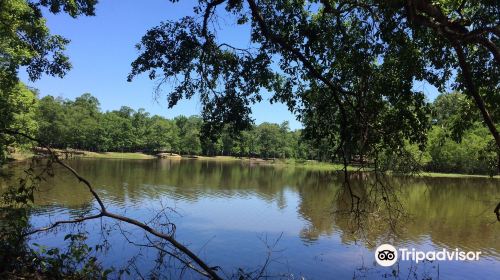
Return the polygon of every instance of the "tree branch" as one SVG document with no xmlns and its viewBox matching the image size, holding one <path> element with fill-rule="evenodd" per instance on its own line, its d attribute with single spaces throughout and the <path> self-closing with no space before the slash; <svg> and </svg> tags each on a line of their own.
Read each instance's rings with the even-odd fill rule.
<svg viewBox="0 0 500 280">
<path fill-rule="evenodd" d="M 338 93 L 343 93 L 343 90 L 326 77 L 307 59 L 305 55 L 301 53 L 298 49 L 281 37 L 272 32 L 263 17 L 258 6 L 254 0 L 247 0 L 251 10 L 252 15 L 264 36 L 271 42 L 278 45 L 283 49 L 291 53 L 302 63 L 312 76 L 326 85 L 330 90 L 335 102 L 339 108 L 341 119 L 340 118 L 341 138 L 346 139 L 348 134 L 347 127 L 347 113 L 344 107 L 344 105 Z"/>
<path fill-rule="evenodd" d="M 255 1 L 253 0 L 246 0 L 249 4 L 252 14 L 264 36 L 271 42 L 280 46 L 285 50 L 291 53 L 307 68 L 311 75 L 325 84 L 332 91 L 334 100 L 339 107 L 342 115 L 346 116 L 344 108 L 340 98 L 339 99 L 338 92 L 341 90 L 337 87 L 329 80 L 325 77 L 320 72 L 299 50 L 294 47 L 283 38 L 273 33 L 268 26 L 263 17 Z"/>
<path fill-rule="evenodd" d="M 470 31 L 463 25 L 457 22 L 451 20 L 443 13 L 439 7 L 432 4 L 426 0 L 409 0 L 407 3 L 407 9 L 409 20 L 414 23 L 431 28 L 442 34 L 448 39 L 453 42 L 454 40 L 466 43 L 476 43 L 486 48 L 493 56 L 499 67 L 500 67 L 500 48 L 493 42 L 483 35 L 486 33 L 495 34 L 496 36 L 500 36 L 500 27 L 498 26 L 486 28 L 480 28 Z M 429 18 L 418 13 L 422 12 L 429 16 Z"/>
<path fill-rule="evenodd" d="M 221 4 L 226 1 L 224 0 L 215 0 L 209 3 L 208 3 L 204 13 L 203 20 L 202 33 L 201 31 L 202 36 L 206 39 L 208 38 L 208 22 L 213 11 L 217 5 Z"/>
<path fill-rule="evenodd" d="M 80 218 L 71 220 L 63 220 L 55 222 L 49 226 L 35 229 L 26 233 L 22 234 L 23 237 L 46 231 L 48 231 L 57 227 L 64 224 L 73 224 L 80 223 L 85 221 L 94 219 L 101 218 L 104 216 L 102 213 L 98 213 L 100 214 Z"/>
<path fill-rule="evenodd" d="M 146 224 L 134 219 L 107 211 L 105 206 L 98 194 L 95 191 L 89 181 L 82 177 L 78 172 L 61 160 L 59 158 L 48 146 L 35 138 L 25 133 L 6 129 L 7 130 L 0 130 L 0 133 L 16 136 L 22 136 L 45 147 L 49 152 L 53 160 L 71 172 L 79 181 L 84 183 L 92 194 L 100 206 L 100 214 L 95 215 L 73 220 L 58 221 L 47 227 L 34 230 L 26 235 L 52 229 L 62 224 L 79 223 L 88 220 L 103 217 L 107 217 L 127 223 L 138 227 L 155 236 L 165 240 L 171 244 L 177 249 L 186 255 L 191 259 L 208 274 L 210 278 L 218 280 L 222 279 L 217 273 L 195 254 L 190 250 L 179 242 L 171 235 L 160 232 L 152 228 Z"/>
<path fill-rule="evenodd" d="M 466 60 L 464 51 L 462 47 L 457 43 L 459 42 L 454 42 L 453 47 L 457 55 L 459 63 L 465 83 L 469 93 L 473 98 L 482 115 L 485 122 L 490 131 L 494 138 L 498 149 L 500 149 L 500 135 L 490 115 L 485 106 L 484 101 L 480 95 L 479 92 L 472 79 L 472 75 L 470 71 L 469 66 Z"/>
</svg>

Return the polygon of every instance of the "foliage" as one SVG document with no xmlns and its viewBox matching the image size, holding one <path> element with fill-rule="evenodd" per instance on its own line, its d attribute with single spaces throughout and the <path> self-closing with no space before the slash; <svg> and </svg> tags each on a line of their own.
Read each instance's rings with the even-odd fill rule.
<svg viewBox="0 0 500 280">
<path fill-rule="evenodd" d="M 21 67 L 25 67 L 31 82 L 39 79 L 42 74 L 63 77 L 71 67 L 68 57 L 63 53 L 69 40 L 61 36 L 51 34 L 43 16 L 43 7 L 47 7 L 51 13 L 58 13 L 63 11 L 73 17 L 81 15 L 94 15 L 94 7 L 98 0 L 82 0 L 70 1 L 48 0 L 29 1 L 25 0 L 0 0 L 0 117 L 0 129 L 16 129 L 23 128 L 25 133 L 32 133 L 34 129 L 31 119 L 32 111 L 36 108 L 32 94 L 18 81 L 18 72 Z M 13 145 L 12 139 L 0 135 L 0 163 L 4 162 L 7 151 L 7 145 Z M 19 119 L 22 115 L 23 119 Z"/>
<path fill-rule="evenodd" d="M 111 151 L 118 152 L 154 152 L 163 151 L 189 155 L 215 155 L 249 157 L 311 159 L 330 162 L 343 162 L 335 159 L 336 146 L 332 145 L 332 133 L 316 134 L 315 138 L 310 137 L 311 122 L 302 130 L 291 131 L 287 122 L 276 124 L 264 122 L 258 125 L 251 125 L 249 129 L 236 133 L 227 125 L 213 137 L 204 137 L 201 132 L 204 124 L 203 119 L 197 116 L 179 116 L 171 120 L 158 116 L 151 116 L 142 109 L 136 111 L 128 107 L 122 107 L 117 111 L 102 112 L 99 107 L 99 101 L 89 94 L 84 94 L 73 101 L 54 98 L 50 95 L 40 99 L 35 120 L 39 127 L 37 136 L 56 148 L 72 148 L 103 152 Z M 464 117 L 464 108 L 470 105 L 465 95 L 457 92 L 439 95 L 433 103 L 426 105 L 432 109 L 433 126 L 425 140 L 426 146 L 424 150 L 416 143 L 404 139 L 396 149 L 390 149 L 382 144 L 375 145 L 377 152 L 376 157 L 368 154 L 364 158 L 366 164 L 376 164 L 381 170 L 390 170 L 404 173 L 422 171 L 470 173 L 489 174 L 494 171 L 494 148 L 487 130 L 481 125 L 479 116 L 475 114 L 469 117 Z M 360 150 L 352 150 L 349 160 L 353 161 L 358 158 Z"/>
<path fill-rule="evenodd" d="M 201 153 L 200 131 L 202 122 L 200 118 L 196 116 L 192 116 L 188 118 L 183 116 L 179 116 L 174 119 L 175 124 L 178 128 L 179 134 L 180 144 L 178 148 L 179 152 L 188 154 L 193 155 Z"/>
<path fill-rule="evenodd" d="M 464 94 L 457 92 L 454 92 L 440 95 L 433 101 L 432 110 L 433 123 L 438 126 L 446 130 L 452 140 L 460 142 L 464 133 L 473 126 L 473 124 L 481 121 L 479 112 L 473 110 L 473 104 Z"/>
<path fill-rule="evenodd" d="M 0 5 L 0 85 L 2 90 L 6 90 L 11 86 L 17 84 L 17 74 L 19 67 L 25 66 L 31 80 L 36 80 L 40 78 L 42 74 L 62 77 L 69 70 L 71 66 L 68 59 L 64 54 L 65 47 L 70 41 L 58 35 L 51 35 L 43 16 L 42 7 L 48 7 L 50 12 L 55 13 L 63 11 L 74 17 L 81 15 L 94 15 L 94 7 L 97 2 L 96 0 L 63 1 L 49 0 L 30 1 L 22 0 L 1 0 Z"/>
<path fill-rule="evenodd" d="M 428 164 L 428 170 L 439 172 L 457 172 L 469 174 L 490 174 L 494 175 L 496 172 L 496 153 L 493 145 L 493 140 L 487 129 L 476 123 L 462 138 L 460 144 L 446 136 L 445 130 L 437 126 L 435 126 L 429 135 L 429 153 L 432 159 Z"/>
<path fill-rule="evenodd" d="M 38 124 L 35 117 L 35 113 L 37 109 L 37 94 L 32 90 L 21 83 L 19 83 L 9 90 L 2 90 L 0 87 L 0 129 L 22 130 L 26 133 L 33 135 L 37 130 Z M 15 148 L 21 146 L 26 143 L 26 139 L 22 140 L 15 139 L 15 138 L 2 135 L 0 138 L 0 164 L 5 161 L 8 151 L 7 147 Z"/>
<path fill-rule="evenodd" d="M 174 106 L 178 100 L 199 94 L 203 107 L 204 128 L 201 132 L 206 136 L 218 135 L 226 124 L 235 131 L 248 129 L 250 105 L 262 100 L 261 92 L 265 90 L 271 93 L 271 100 L 285 103 L 305 124 L 303 136 L 327 153 L 320 153 L 325 160 L 344 160 L 347 164 L 354 158 L 377 158 L 388 152 L 393 153 L 390 157 L 411 157 L 405 147 L 416 145 L 422 153 L 425 148 L 430 121 L 430 109 L 422 93 L 414 90 L 415 81 L 427 82 L 444 92 L 451 85 L 452 89 L 466 93 L 460 96 L 461 104 L 453 119 L 442 120 L 447 116 L 434 115 L 439 123 L 444 121 L 452 138 L 458 141 L 477 120 L 479 114 L 500 147 L 500 137 L 493 123 L 500 118 L 498 113 L 500 56 L 498 22 L 498 4 L 494 1 L 333 1 L 292 1 L 217 0 L 194 2 L 195 15 L 186 16 L 177 21 L 164 22 L 146 33 L 138 46 L 140 54 L 132 64 L 129 80 L 142 73 L 147 73 L 151 79 L 158 79 L 162 82 L 176 81 L 176 86 L 167 96 L 169 106 Z M 232 45 L 217 36 L 227 23 L 219 25 L 221 17 L 247 29 L 250 44 L 246 46 Z M 436 108 L 446 106 L 447 100 L 459 97 L 453 94 L 436 102 Z M 278 144 L 269 142 L 263 151 L 266 157 L 268 148 Z"/>
<path fill-rule="evenodd" d="M 58 248 L 49 248 L 35 243 L 33 244 L 36 249 L 30 249 L 29 253 L 32 258 L 32 264 L 29 268 L 34 270 L 38 274 L 48 279 L 107 279 L 109 274 L 114 270 L 110 269 L 103 269 L 101 265 L 93 254 L 103 248 L 99 245 L 90 248 L 86 243 L 87 236 L 81 232 L 74 234 L 67 234 L 63 240 L 68 241 L 68 245 L 63 247 L 64 251 Z"/>
<path fill-rule="evenodd" d="M 101 113 L 99 101 L 87 92 L 73 101 L 69 100 L 58 99 L 51 96 L 45 96 L 40 100 L 37 112 L 37 118 L 40 127 L 37 136 L 43 142 L 57 148 L 68 148 L 83 149 L 91 151 L 137 151 L 141 150 L 150 151 L 177 149 L 179 145 L 177 128 L 173 122 L 158 116 L 151 116 L 142 109 L 137 112 L 127 106 L 115 111 Z"/>
<path fill-rule="evenodd" d="M 51 248 L 35 243 L 30 247 L 25 244 L 18 245 L 15 250 L 3 251 L 1 255 L 14 254 L 9 257 L 15 257 L 15 261 L 4 259 L 4 266 L 0 271 L 0 277 L 4 277 L 10 279 L 23 279 L 27 277 L 33 277 L 39 279 L 108 279 L 108 276 L 113 272 L 113 268 L 104 269 L 97 259 L 96 254 L 103 248 L 99 245 L 90 248 L 86 243 L 86 235 L 79 233 L 66 235 L 64 239 L 68 244 L 60 249 L 56 247 Z"/>
<path fill-rule="evenodd" d="M 136 111 L 128 107 L 123 107 L 116 111 L 102 112 L 99 107 L 99 101 L 89 94 L 84 94 L 73 101 L 46 96 L 41 99 L 35 116 L 39 126 L 37 133 L 38 139 L 56 148 L 70 148 L 104 152 L 110 151 L 127 152 L 135 152 L 139 151 L 152 152 L 165 151 L 193 155 L 203 154 L 208 155 L 225 155 L 254 156 L 288 158 L 296 156 L 296 147 L 302 146 L 302 156 L 306 155 L 307 148 L 300 144 L 300 132 L 291 132 L 286 121 L 282 125 L 265 123 L 236 134 L 227 126 L 214 139 L 201 137 L 201 131 L 203 127 L 203 119 L 197 116 L 186 117 L 179 116 L 171 120 L 156 115 L 151 117 L 143 108 Z"/>
<path fill-rule="evenodd" d="M 23 171 L 23 175 L 18 178 L 18 185 L 9 187 L 2 195 L 0 214 L 1 218 L 0 223 L 0 260 L 3 264 L 0 268 L 0 278 L 13 279 L 23 279 L 29 277 L 40 279 L 106 279 L 111 270 L 104 270 L 92 254 L 103 248 L 99 246 L 92 248 L 85 244 L 86 236 L 80 233 L 74 234 L 68 234 L 64 239 L 70 241 L 64 252 L 56 248 L 48 249 L 35 243 L 30 247 L 26 234 L 30 229 L 29 216 L 34 203 L 34 193 L 43 180 L 54 175 L 52 168 L 53 160 L 47 159 L 42 166 L 39 159 L 33 158 L 28 168 Z M 39 249 L 35 250 L 33 246 Z"/>
<path fill-rule="evenodd" d="M 418 173 L 427 168 L 431 158 L 429 154 L 428 149 L 421 151 L 417 145 L 405 142 L 403 147 L 395 151 L 393 150 L 383 150 L 379 155 L 377 159 L 377 166 L 380 170 L 391 171 L 398 173 L 407 174 L 414 174 Z"/>
</svg>

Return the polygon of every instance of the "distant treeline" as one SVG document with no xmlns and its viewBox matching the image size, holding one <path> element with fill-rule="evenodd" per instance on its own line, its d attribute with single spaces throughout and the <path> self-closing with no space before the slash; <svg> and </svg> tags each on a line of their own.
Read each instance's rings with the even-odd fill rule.
<svg viewBox="0 0 500 280">
<path fill-rule="evenodd" d="M 102 152 L 110 151 L 127 152 L 142 151 L 152 153 L 163 151 L 191 155 L 220 155 L 251 156 L 267 158 L 312 158 L 315 150 L 300 138 L 300 131 L 291 131 L 287 121 L 280 124 L 264 123 L 254 126 L 249 130 L 237 135 L 232 135 L 229 129 L 221 131 L 216 139 L 201 138 L 200 133 L 203 122 L 199 116 L 180 116 L 170 119 L 155 115 L 151 115 L 143 109 L 135 110 L 125 106 L 113 111 L 102 112 L 98 100 L 88 93 L 76 98 L 75 101 L 47 96 L 39 99 L 36 117 L 38 124 L 38 138 L 56 148 L 71 148 Z"/>
<path fill-rule="evenodd" d="M 336 161 L 335 149 L 325 141 L 313 141 L 305 138 L 300 129 L 291 131 L 286 121 L 280 124 L 266 123 L 255 125 L 249 130 L 236 135 L 230 133 L 231 129 L 224 129 L 213 139 L 201 137 L 202 119 L 197 116 L 180 116 L 170 119 L 155 115 L 151 115 L 143 109 L 135 110 L 124 106 L 118 110 L 103 112 L 97 99 L 88 93 L 71 100 L 48 96 L 38 99 L 35 94 L 21 87 L 21 98 L 15 104 L 25 104 L 15 116 L 14 127 L 26 128 L 41 140 L 57 148 L 71 148 L 101 152 L 111 151 L 124 152 L 142 151 L 147 153 L 172 152 L 187 155 L 227 155 L 248 157 L 312 159 L 323 161 Z M 426 147 L 422 152 L 415 146 L 408 144 L 402 153 L 395 154 L 391 151 L 382 151 L 377 162 L 388 169 L 405 171 L 418 167 L 428 171 L 483 174 L 494 173 L 497 160 L 492 139 L 487 129 L 483 126 L 479 115 L 463 115 L 464 109 L 472 105 L 465 95 L 457 93 L 439 95 L 432 104 L 432 114 L 429 118 L 430 128 Z"/>
</svg>

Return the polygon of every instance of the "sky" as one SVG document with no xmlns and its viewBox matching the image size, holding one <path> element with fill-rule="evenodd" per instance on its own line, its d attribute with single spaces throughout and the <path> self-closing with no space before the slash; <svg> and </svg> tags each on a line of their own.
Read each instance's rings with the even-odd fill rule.
<svg viewBox="0 0 500 280">
<path fill-rule="evenodd" d="M 182 1 L 175 3 L 165 0 L 136 1 L 132 0 L 109 0 L 99 2 L 96 7 L 96 16 L 73 19 L 65 14 L 53 14 L 45 13 L 47 24 L 53 34 L 61 35 L 71 40 L 66 52 L 73 66 L 72 70 L 62 79 L 45 75 L 39 80 L 30 83 L 24 70 L 20 72 L 21 81 L 40 90 L 41 96 L 50 95 L 71 99 L 88 92 L 99 99 L 103 111 L 119 109 L 122 105 L 136 109 L 143 108 L 150 113 L 170 118 L 180 115 L 192 115 L 200 113 L 201 105 L 197 98 L 181 101 L 174 108 L 168 109 L 165 95 L 155 99 L 153 94 L 156 83 L 150 80 L 144 75 L 137 77 L 131 82 L 127 82 L 126 78 L 131 68 L 130 64 L 139 55 L 135 47 L 147 30 L 157 25 L 162 21 L 175 20 L 192 13 L 193 1 Z M 289 121 L 291 130 L 303 127 L 283 104 L 270 104 L 267 100 L 252 106 L 252 116 L 257 124 L 267 121 L 277 123 Z M 221 40 L 241 46 L 249 46 L 248 32 L 239 29 L 230 21 L 223 21 L 222 31 L 217 34 Z M 418 83 L 414 88 L 425 91 L 430 101 L 437 95 L 436 89 L 429 85 Z M 168 92 L 168 84 L 163 91 Z M 269 93 L 263 95 L 269 98 Z"/>
</svg>

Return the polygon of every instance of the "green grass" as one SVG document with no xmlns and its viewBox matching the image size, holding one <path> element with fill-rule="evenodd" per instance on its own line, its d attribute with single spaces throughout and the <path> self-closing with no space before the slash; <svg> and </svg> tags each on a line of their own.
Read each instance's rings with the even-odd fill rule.
<svg viewBox="0 0 500 280">
<path fill-rule="evenodd" d="M 418 175 L 425 177 L 447 178 L 489 178 L 500 179 L 500 175 L 498 175 L 491 177 L 487 175 L 481 175 L 467 174 L 447 173 L 426 172 L 423 172 Z"/>
<path fill-rule="evenodd" d="M 31 152 L 27 151 L 17 151 L 15 152 L 10 154 L 9 156 L 9 160 L 16 161 L 21 161 L 29 159 L 33 157 L 35 155 Z"/>
<path fill-rule="evenodd" d="M 271 159 L 249 158 L 245 157 L 241 158 L 230 156 L 217 156 L 213 157 L 199 156 L 195 159 L 199 160 L 220 161 L 224 162 L 237 161 L 256 163 L 264 165 L 270 165 L 282 168 L 290 167 L 310 170 L 323 171 L 338 171 L 343 170 L 343 165 L 339 164 L 329 163 L 312 160 L 306 160 L 284 159 Z M 350 171 L 357 171 L 360 169 L 357 167 L 349 166 L 348 169 Z M 365 168 L 365 171 L 370 170 Z"/>
<path fill-rule="evenodd" d="M 197 156 L 191 159 L 201 160 L 216 161 L 236 161 L 245 160 L 245 158 L 242 159 L 237 157 L 229 156 L 212 156 L 214 157 L 206 156 Z M 182 157 L 185 158 L 187 157 Z M 187 158 L 189 158 L 188 156 Z"/>
<path fill-rule="evenodd" d="M 341 164 L 322 162 L 317 161 L 313 160 L 303 160 L 287 159 L 285 160 L 277 160 L 273 165 L 281 165 L 293 167 L 310 170 L 317 171 L 340 171 L 344 169 L 344 166 Z M 348 166 L 348 171 L 356 171 L 360 168 L 353 166 Z M 362 169 L 366 171 L 368 169 Z"/>
<path fill-rule="evenodd" d="M 91 152 L 86 152 L 84 153 L 86 154 L 81 157 L 90 158 L 96 158 L 117 159 L 155 159 L 156 157 L 154 156 L 141 153 L 131 153 L 111 152 L 105 152 L 101 153 Z"/>
</svg>

